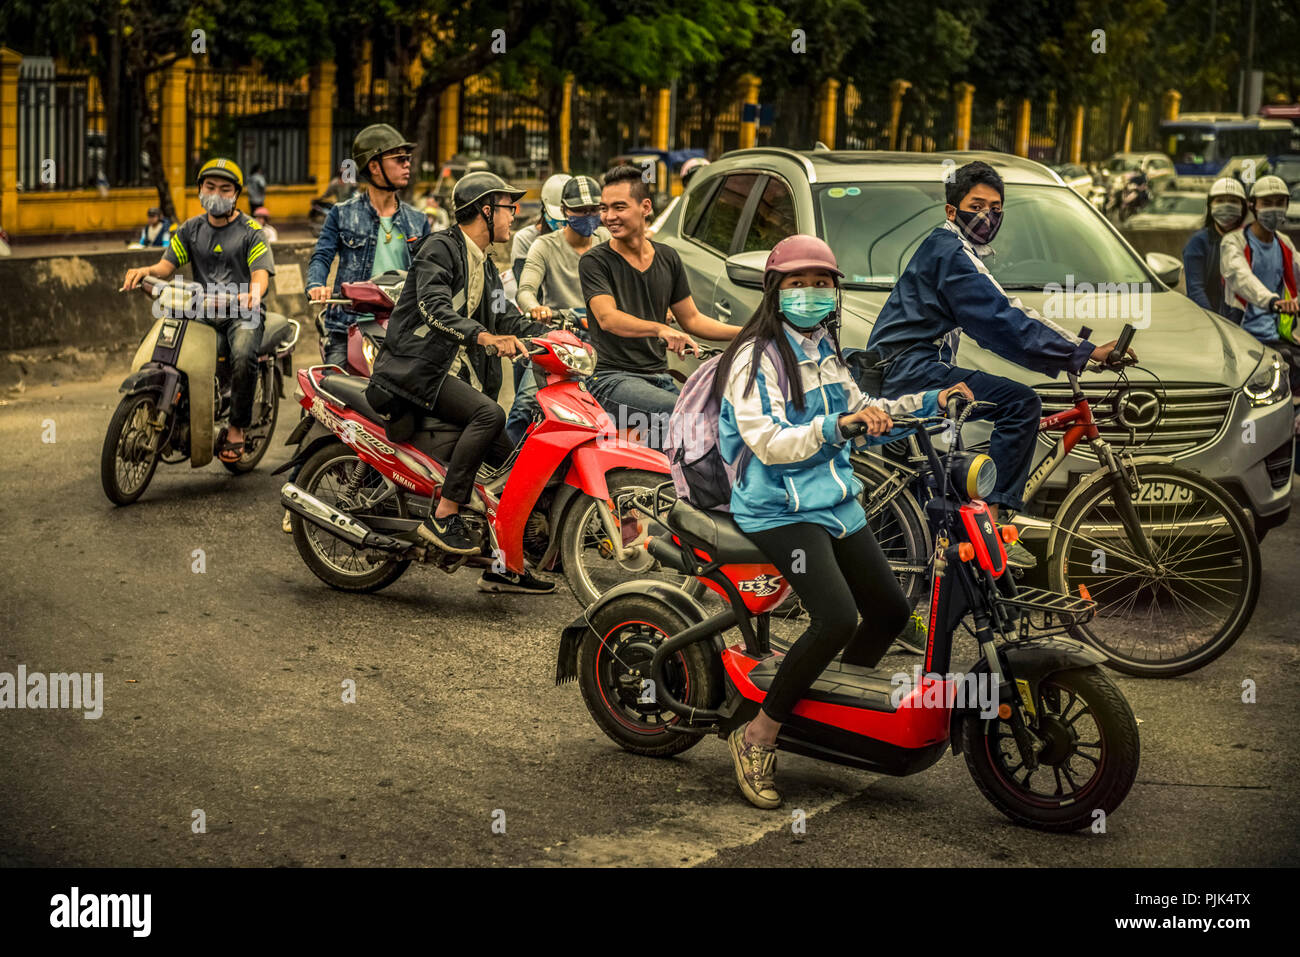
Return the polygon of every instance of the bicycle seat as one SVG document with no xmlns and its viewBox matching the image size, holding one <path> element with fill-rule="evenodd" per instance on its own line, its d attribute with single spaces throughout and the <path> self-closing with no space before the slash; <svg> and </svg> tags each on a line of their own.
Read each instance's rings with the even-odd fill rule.
<svg viewBox="0 0 1300 957">
<path fill-rule="evenodd" d="M 667 525 L 682 541 L 703 551 L 715 561 L 738 564 L 771 564 L 769 560 L 745 534 L 728 514 L 719 512 L 699 509 L 678 498 L 671 508 L 666 519 Z"/>
</svg>

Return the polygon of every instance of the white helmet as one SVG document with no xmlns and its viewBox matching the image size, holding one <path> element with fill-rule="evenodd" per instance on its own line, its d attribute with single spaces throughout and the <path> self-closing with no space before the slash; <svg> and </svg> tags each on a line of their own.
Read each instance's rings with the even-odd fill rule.
<svg viewBox="0 0 1300 957">
<path fill-rule="evenodd" d="M 568 174 L 560 173 L 551 176 L 544 183 L 541 190 L 541 199 L 546 215 L 553 220 L 563 220 L 562 199 L 565 186 L 572 177 Z"/>
<path fill-rule="evenodd" d="M 1215 181 L 1209 191 L 1209 196 L 1221 196 L 1225 195 L 1237 197 L 1243 200 L 1247 198 L 1246 193 L 1242 185 L 1237 179 L 1230 177 L 1222 177 Z"/>
<path fill-rule="evenodd" d="M 1250 198 L 1279 195 L 1290 197 L 1290 193 L 1284 181 L 1276 175 L 1267 175 L 1258 179 L 1250 191 Z"/>
</svg>

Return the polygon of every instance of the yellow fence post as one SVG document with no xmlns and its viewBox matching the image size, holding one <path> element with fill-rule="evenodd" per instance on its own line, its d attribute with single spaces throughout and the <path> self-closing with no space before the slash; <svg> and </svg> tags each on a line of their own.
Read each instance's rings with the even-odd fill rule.
<svg viewBox="0 0 1300 957">
<path fill-rule="evenodd" d="M 460 84 L 452 83 L 440 93 L 438 119 L 438 163 L 446 164 L 458 150 L 459 126 Z"/>
<path fill-rule="evenodd" d="M 975 90 L 974 85 L 966 82 L 959 82 L 953 87 L 956 95 L 954 122 L 954 150 L 970 150 L 971 131 L 973 111 L 973 94 Z"/>
<path fill-rule="evenodd" d="M 1071 120 L 1071 129 L 1069 162 L 1079 165 L 1082 161 L 1083 147 L 1084 109 L 1083 105 L 1075 105 Z"/>
<path fill-rule="evenodd" d="M 1018 105 L 1014 138 L 1014 153 L 1019 156 L 1028 158 L 1029 148 L 1031 113 L 1032 107 L 1029 98 L 1023 98 Z"/>
<path fill-rule="evenodd" d="M 560 114 L 560 154 L 558 158 L 559 164 L 551 172 L 561 172 L 570 170 L 571 150 L 572 115 L 572 100 L 574 88 L 574 75 L 570 73 L 565 76 L 563 87 Z"/>
<path fill-rule="evenodd" d="M 1180 107 L 1182 95 L 1179 91 L 1171 89 L 1165 92 L 1163 99 L 1162 119 L 1168 121 L 1173 121 L 1178 119 L 1180 112 Z"/>
<path fill-rule="evenodd" d="M 187 150 L 188 82 L 192 67 L 190 59 L 181 59 L 172 64 L 164 77 L 161 92 L 161 112 L 159 133 L 161 158 L 178 224 L 189 218 L 186 199 L 191 183 Z"/>
<path fill-rule="evenodd" d="M 912 84 L 908 80 L 896 79 L 890 82 L 890 149 L 900 149 L 899 136 L 901 113 L 901 104 L 903 96 Z"/>
<path fill-rule="evenodd" d="M 745 74 L 741 79 L 742 109 L 746 106 L 752 106 L 757 111 L 759 100 L 759 94 L 761 82 L 758 77 L 752 74 Z M 756 136 L 759 120 L 756 115 L 752 122 L 744 122 L 742 113 L 742 120 L 739 131 L 739 149 L 752 148 L 756 142 Z"/>
<path fill-rule="evenodd" d="M 333 178 L 335 170 L 332 152 L 333 138 L 332 128 L 337 70 L 334 60 L 316 64 L 311 70 L 308 109 L 308 175 L 314 179 L 318 193 L 323 192 Z M 358 170 L 357 175 L 360 183 L 362 172 Z"/>
<path fill-rule="evenodd" d="M 21 55 L 11 49 L 0 47 L 0 224 L 8 223 L 10 232 L 16 232 L 18 224 L 17 204 L 18 200 L 17 184 L 18 170 L 17 134 L 18 128 L 17 91 Z"/>
<path fill-rule="evenodd" d="M 652 134 L 652 145 L 655 149 L 666 150 L 668 146 L 671 93 L 670 88 L 658 88 L 653 101 L 651 126 Z"/>
<path fill-rule="evenodd" d="M 840 86 L 840 81 L 830 77 L 824 83 L 819 98 L 818 140 L 825 144 L 832 149 L 835 149 L 838 97 Z"/>
</svg>

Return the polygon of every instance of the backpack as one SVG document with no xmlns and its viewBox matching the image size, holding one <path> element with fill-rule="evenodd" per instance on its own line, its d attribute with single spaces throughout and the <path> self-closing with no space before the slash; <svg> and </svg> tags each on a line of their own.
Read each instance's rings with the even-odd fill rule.
<svg viewBox="0 0 1300 957">
<path fill-rule="evenodd" d="M 753 451 L 744 445 L 734 464 L 725 460 L 718 445 L 718 429 L 721 401 L 712 397 L 720 354 L 704 362 L 684 383 L 672 411 L 663 450 L 669 460 L 671 473 L 677 496 L 698 508 L 728 512 L 732 488 L 741 480 Z M 785 395 L 788 383 L 785 367 L 773 343 L 768 342 L 763 350 L 777 369 L 778 386 Z"/>
</svg>

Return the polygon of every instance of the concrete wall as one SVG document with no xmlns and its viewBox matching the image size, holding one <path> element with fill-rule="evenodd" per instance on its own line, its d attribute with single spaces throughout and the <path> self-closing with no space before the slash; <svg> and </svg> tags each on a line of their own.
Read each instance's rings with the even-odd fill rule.
<svg viewBox="0 0 1300 957">
<path fill-rule="evenodd" d="M 151 301 L 144 293 L 118 293 L 126 269 L 156 263 L 162 251 L 155 249 L 29 259 L 0 258 L 0 352 L 43 347 L 102 347 L 137 341 L 152 324 Z M 269 308 L 297 319 L 310 319 L 305 293 L 306 269 L 314 244 L 310 242 L 275 243 L 273 251 L 278 273 L 273 277 Z M 300 278 L 295 293 L 278 291 L 293 288 L 294 269 Z"/>
</svg>

